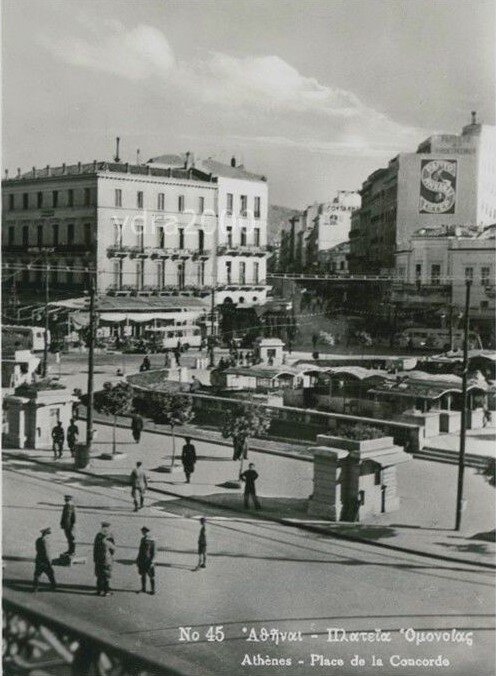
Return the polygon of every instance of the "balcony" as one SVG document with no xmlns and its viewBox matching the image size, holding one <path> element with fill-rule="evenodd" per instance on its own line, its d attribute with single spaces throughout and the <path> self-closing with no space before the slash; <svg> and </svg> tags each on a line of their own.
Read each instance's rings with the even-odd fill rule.
<svg viewBox="0 0 496 676">
<path fill-rule="evenodd" d="M 123 258 L 128 256 L 133 259 L 142 259 L 149 258 L 157 260 L 163 259 L 180 260 L 185 260 L 189 259 L 196 260 L 207 260 L 211 255 L 212 251 L 207 249 L 188 249 L 176 247 L 168 248 L 131 246 L 119 245 L 113 245 L 107 248 L 107 254 L 109 258 L 114 257 L 119 257 Z"/>
<path fill-rule="evenodd" d="M 269 252 L 269 247 L 265 246 L 247 245 L 240 245 L 224 244 L 217 247 L 217 255 L 244 256 L 252 256 L 263 257 Z"/>
<path fill-rule="evenodd" d="M 141 648 L 123 635 L 114 635 L 109 631 L 59 608 L 55 614 L 47 612 L 46 606 L 39 600 L 31 598 L 27 600 L 25 591 L 20 592 L 4 587 L 3 596 L 3 666 L 6 674 L 79 674 L 108 673 L 130 676 L 160 674 L 164 676 L 186 676 L 182 663 L 151 645 Z"/>
</svg>

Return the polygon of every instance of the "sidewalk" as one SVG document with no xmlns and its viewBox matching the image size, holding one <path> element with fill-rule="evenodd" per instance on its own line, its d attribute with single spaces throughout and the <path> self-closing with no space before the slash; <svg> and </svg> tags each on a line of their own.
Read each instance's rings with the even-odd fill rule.
<svg viewBox="0 0 496 676">
<path fill-rule="evenodd" d="M 255 462 L 260 478 L 256 484 L 263 508 L 258 512 L 252 509 L 247 513 L 244 509 L 241 489 L 226 488 L 222 484 L 237 477 L 238 463 L 232 462 L 232 448 L 208 441 L 195 441 L 198 460 L 191 484 L 185 484 L 181 465 L 171 475 L 158 471 L 159 467 L 171 462 L 172 441 L 170 436 L 145 431 L 139 444 L 133 443 L 129 429 L 117 428 L 118 450 L 126 455 L 112 462 L 99 457 L 102 452 L 109 452 L 112 435 L 111 426 L 98 423 L 91 465 L 80 473 L 75 470 L 66 450 L 63 460 L 55 463 L 50 450 L 4 450 L 4 459 L 25 459 L 69 471 L 68 482 L 73 484 L 79 474 L 93 476 L 117 486 L 128 485 L 129 475 L 137 460 L 141 460 L 150 477 L 149 499 L 159 497 L 162 506 L 169 512 L 184 515 L 206 514 L 211 517 L 225 517 L 235 514 L 279 522 L 324 534 L 444 560 L 494 567 L 496 548 L 494 541 L 488 541 L 486 534 L 494 529 L 494 488 L 472 470 L 467 469 L 465 476 L 465 495 L 467 503 L 463 516 L 462 532 L 452 531 L 456 490 L 456 467 L 414 459 L 400 468 L 398 480 L 402 501 L 400 511 L 377 516 L 366 524 L 334 523 L 309 519 L 306 514 L 307 499 L 312 492 L 313 467 L 311 462 L 251 449 L 250 461 Z M 181 455 L 182 437 L 177 437 L 177 455 Z M 84 435 L 84 421 L 79 421 L 80 433 Z"/>
</svg>

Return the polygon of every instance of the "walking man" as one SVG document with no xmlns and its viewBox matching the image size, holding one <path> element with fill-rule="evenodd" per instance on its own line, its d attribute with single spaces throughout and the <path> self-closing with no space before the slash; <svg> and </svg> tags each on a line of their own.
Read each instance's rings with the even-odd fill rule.
<svg viewBox="0 0 496 676">
<path fill-rule="evenodd" d="M 71 418 L 69 426 L 67 430 L 67 444 L 71 454 L 71 457 L 74 457 L 75 451 L 75 446 L 77 442 L 79 434 L 79 428 L 75 423 L 74 418 Z"/>
<path fill-rule="evenodd" d="M 34 592 L 38 592 L 39 582 L 39 578 L 43 573 L 47 576 L 50 582 L 52 590 L 56 590 L 56 583 L 52 563 L 49 538 L 51 532 L 51 528 L 45 528 L 41 530 L 41 536 L 37 538 L 35 545 L 36 551 L 33 587 Z"/>
<path fill-rule="evenodd" d="M 154 565 L 155 555 L 155 541 L 149 534 L 149 529 L 145 526 L 140 529 L 143 535 L 140 542 L 139 550 L 137 560 L 138 571 L 141 578 L 141 592 L 146 593 L 146 584 L 147 576 L 150 580 L 150 594 L 155 595 L 155 569 Z"/>
<path fill-rule="evenodd" d="M 68 555 L 72 557 L 75 553 L 75 545 L 74 528 L 76 520 L 75 506 L 73 504 L 71 495 L 64 495 L 65 502 L 61 516 L 60 527 L 64 530 L 68 545 Z"/>
<path fill-rule="evenodd" d="M 139 443 L 144 425 L 143 418 L 139 414 L 135 414 L 132 416 L 131 427 L 132 435 L 136 443 Z"/>
<path fill-rule="evenodd" d="M 182 449 L 182 453 L 181 458 L 186 479 L 186 483 L 190 483 L 190 475 L 194 472 L 196 460 L 197 460 L 195 446 L 191 443 L 191 439 L 189 437 L 185 437 L 185 444 Z"/>
<path fill-rule="evenodd" d="M 198 539 L 198 554 L 199 558 L 198 563 L 198 568 L 206 568 L 206 552 L 207 548 L 206 535 L 206 529 L 205 525 L 206 523 L 206 519 L 202 517 L 200 521 L 201 526 Z"/>
<path fill-rule="evenodd" d="M 144 507 L 144 497 L 148 484 L 148 479 L 143 469 L 141 469 L 142 463 L 138 461 L 135 468 L 132 471 L 130 479 L 132 489 L 131 494 L 133 499 L 135 512 Z M 138 501 L 138 495 L 139 497 L 139 504 Z"/>
<path fill-rule="evenodd" d="M 95 569 L 96 583 L 96 595 L 111 596 L 110 584 L 115 548 L 114 538 L 110 532 L 110 523 L 106 522 L 102 522 L 100 531 L 95 537 L 93 549 L 93 557 Z"/>
<path fill-rule="evenodd" d="M 245 508 L 249 508 L 249 498 L 251 497 L 254 505 L 256 509 L 260 509 L 260 504 L 256 495 L 255 482 L 258 477 L 258 473 L 255 471 L 253 462 L 249 464 L 249 469 L 244 472 L 240 475 L 240 479 L 245 482 L 244 497 L 244 504 Z"/>
<path fill-rule="evenodd" d="M 65 436 L 61 421 L 59 420 L 52 430 L 51 434 L 52 438 L 53 446 L 54 459 L 56 460 L 62 457 L 63 448 L 64 440 Z"/>
</svg>

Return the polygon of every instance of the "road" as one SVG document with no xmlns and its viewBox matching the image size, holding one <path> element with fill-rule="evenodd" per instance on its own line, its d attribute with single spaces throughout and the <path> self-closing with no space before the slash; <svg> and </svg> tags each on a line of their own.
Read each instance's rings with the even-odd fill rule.
<svg viewBox="0 0 496 676">
<path fill-rule="evenodd" d="M 41 527 L 52 525 L 54 553 L 64 551 L 65 539 L 57 526 L 64 493 L 72 491 L 78 511 L 77 553 L 88 558 L 87 564 L 55 569 L 60 590 L 39 592 L 48 613 L 56 615 L 58 607 L 126 636 L 140 646 L 149 644 L 187 660 L 191 668 L 187 676 L 208 672 L 215 675 L 247 673 L 246 655 L 290 659 L 291 665 L 283 667 L 261 666 L 251 668 L 258 674 L 365 674 L 374 673 L 416 676 L 420 673 L 485 676 L 493 673 L 494 586 L 492 573 L 467 566 L 379 550 L 371 546 L 329 539 L 279 525 L 232 517 L 208 519 L 208 568 L 196 570 L 196 541 L 199 528 L 198 520 L 167 512 L 167 502 L 150 492 L 148 507 L 134 515 L 128 490 L 99 479 L 10 459 L 4 462 L 3 486 L 4 522 L 3 542 L 4 584 L 24 594 L 31 594 L 34 541 Z M 95 597 L 91 545 L 102 519 L 111 521 L 118 548 L 113 579 L 114 596 L 107 598 Z M 158 595 L 138 595 L 139 581 L 134 563 L 142 524 L 150 526 L 158 544 Z M 457 629 L 467 640 L 473 634 L 473 644 L 445 642 L 414 645 L 398 630 L 412 627 L 418 630 Z M 329 626 L 352 630 L 383 630 L 391 640 L 379 643 L 327 642 Z M 245 640 L 252 628 L 258 633 L 262 627 L 300 633 L 299 640 L 277 644 Z M 449 660 L 451 667 L 395 667 L 388 664 L 392 654 L 405 658 L 428 658 L 443 655 Z M 199 631 L 199 641 L 180 641 L 180 627 L 190 626 Z M 225 639 L 217 643 L 206 640 L 209 626 L 222 626 Z M 343 666 L 319 666 L 322 658 L 315 658 L 311 668 L 312 654 L 343 661 Z M 351 666 L 350 661 L 357 654 L 366 661 L 363 667 Z M 372 654 L 383 660 L 384 668 L 371 667 Z"/>
</svg>

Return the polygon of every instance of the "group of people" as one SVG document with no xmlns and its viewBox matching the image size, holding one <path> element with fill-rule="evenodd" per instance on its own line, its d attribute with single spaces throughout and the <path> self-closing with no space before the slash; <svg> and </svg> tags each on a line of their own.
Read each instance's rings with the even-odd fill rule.
<svg viewBox="0 0 496 676">
<path fill-rule="evenodd" d="M 60 419 L 52 429 L 51 433 L 52 443 L 52 448 L 54 456 L 54 460 L 61 459 L 63 452 L 65 439 L 67 439 L 67 443 L 71 456 L 74 457 L 76 444 L 79 437 L 79 429 L 73 418 L 70 418 L 70 423 L 67 429 L 67 436 Z"/>
<path fill-rule="evenodd" d="M 110 522 L 104 521 L 93 542 L 93 560 L 96 583 L 96 594 L 100 596 L 110 596 L 112 592 L 110 587 L 116 550 L 116 546 Z M 136 563 L 141 582 L 141 592 L 147 593 L 147 582 L 149 579 L 150 594 L 154 595 L 156 591 L 155 574 L 156 543 L 147 526 L 142 526 L 141 531 L 142 536 L 139 544 Z M 33 592 L 38 591 L 40 576 L 46 575 L 53 591 L 57 589 L 57 585 L 54 572 L 50 538 L 52 528 L 46 527 L 41 530 L 35 544 L 36 553 L 33 586 Z M 75 540 L 74 531 L 76 520 L 76 512 L 72 495 L 66 495 L 60 525 L 66 536 L 68 543 L 67 557 L 73 557 L 75 553 Z M 206 520 L 203 516 L 200 520 L 200 531 L 198 537 L 198 561 L 197 568 L 205 568 L 207 551 Z"/>
</svg>

